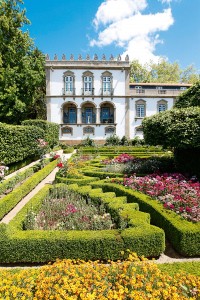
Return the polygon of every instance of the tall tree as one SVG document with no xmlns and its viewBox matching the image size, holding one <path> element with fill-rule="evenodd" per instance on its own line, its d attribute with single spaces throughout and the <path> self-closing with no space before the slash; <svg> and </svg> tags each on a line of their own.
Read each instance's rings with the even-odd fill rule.
<svg viewBox="0 0 200 300">
<path fill-rule="evenodd" d="M 138 60 L 133 60 L 130 67 L 130 81 L 133 82 L 150 82 L 151 78 L 151 74 L 149 68 L 147 64 L 145 65 L 141 65 Z"/>
<path fill-rule="evenodd" d="M 38 49 L 34 47 L 33 41 L 30 37 L 28 32 L 23 32 L 22 27 L 30 23 L 25 14 L 25 10 L 19 6 L 23 4 L 23 0 L 1 0 L 0 5 L 0 121 L 8 123 L 19 123 L 23 120 L 29 118 L 45 117 L 44 91 L 45 81 L 44 58 L 43 54 Z"/>
<path fill-rule="evenodd" d="M 195 67 L 193 66 L 195 65 L 191 65 L 187 66 L 183 71 L 182 69 L 181 76 L 181 82 L 185 83 L 185 82 L 193 84 L 200 80 L 200 73 L 199 75 Z"/>
<path fill-rule="evenodd" d="M 150 63 L 151 73 L 151 81 L 154 82 L 158 82 L 162 83 L 167 82 L 172 83 L 179 82 L 180 76 L 181 71 L 179 66 L 177 62 L 171 63 L 170 63 L 164 59 L 162 59 L 157 63 Z"/>
<path fill-rule="evenodd" d="M 171 63 L 166 60 L 167 59 L 161 58 L 158 63 L 155 63 L 151 61 L 150 62 L 145 64 L 145 65 L 140 64 L 138 60 L 133 60 L 131 64 L 130 75 L 130 81 L 133 82 L 141 82 L 174 83 L 179 83 L 181 82 L 194 84 L 196 82 L 200 79 L 200 76 L 197 71 L 193 65 L 191 65 L 182 70 L 177 62 Z"/>
</svg>

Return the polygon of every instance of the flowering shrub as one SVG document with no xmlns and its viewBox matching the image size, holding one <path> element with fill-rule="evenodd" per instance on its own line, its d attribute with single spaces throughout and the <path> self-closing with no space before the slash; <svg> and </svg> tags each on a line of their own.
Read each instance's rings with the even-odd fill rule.
<svg viewBox="0 0 200 300">
<path fill-rule="evenodd" d="M 59 191 L 55 190 L 49 198 L 45 199 L 40 210 L 37 214 L 33 211 L 29 211 L 23 226 L 25 229 L 54 230 L 96 230 L 111 229 L 113 226 L 110 214 L 105 212 L 104 206 L 100 205 L 99 207 L 94 206 L 89 199 L 84 199 L 78 194 L 74 192 L 70 191 Z"/>
<path fill-rule="evenodd" d="M 111 160 L 103 160 L 102 162 L 105 164 L 112 164 L 116 163 L 121 164 L 127 163 L 134 160 L 135 158 L 132 156 L 128 154 L 124 153 L 122 154 L 121 154 L 115 158 L 114 158 Z"/>
<path fill-rule="evenodd" d="M 64 168 L 64 163 L 63 162 L 59 162 L 57 165 L 57 167 L 62 168 Z"/>
<path fill-rule="evenodd" d="M 102 163 L 106 165 L 107 166 L 103 169 L 105 172 L 122 173 L 123 173 L 125 168 L 126 168 L 127 164 L 133 161 L 134 161 L 135 158 L 129 154 L 123 153 L 116 157 L 117 158 L 103 160 Z"/>
<path fill-rule="evenodd" d="M 48 144 L 48 142 L 47 142 L 42 139 L 38 139 L 37 142 L 38 140 L 38 146 L 41 148 L 45 148 Z"/>
<path fill-rule="evenodd" d="M 184 218 L 190 221 L 196 222 L 200 221 L 200 183 L 192 180 L 188 181 L 180 174 L 173 173 L 175 174 L 150 175 L 143 177 L 139 177 L 133 176 L 125 178 L 124 179 L 123 185 L 130 187 L 130 188 L 138 190 L 162 202 L 164 207 L 168 209 L 172 210 Z"/>
<path fill-rule="evenodd" d="M 13 272 L 1 270 L 0 277 L 0 291 L 1 299 L 19 299 L 40 300 L 59 299 L 90 300 L 94 299 L 104 300 L 108 299 L 129 300 L 146 300 L 150 299 L 157 300 L 167 300 L 171 299 L 176 300 L 195 300 L 200 298 L 200 282 L 198 276 L 186 274 L 184 272 L 176 273 L 173 277 L 164 272 L 160 271 L 157 265 L 144 259 L 140 260 L 134 253 L 130 253 L 126 261 L 109 261 L 105 264 L 98 261 L 90 262 L 70 260 L 69 259 L 59 260 L 52 265 L 43 266 L 40 268 L 25 269 L 18 272 Z"/>
<path fill-rule="evenodd" d="M 48 142 L 46 142 L 46 141 L 42 139 L 38 139 L 37 141 L 38 149 L 38 153 L 40 156 L 42 160 L 44 157 L 44 155 L 47 151 L 48 146 Z"/>
</svg>

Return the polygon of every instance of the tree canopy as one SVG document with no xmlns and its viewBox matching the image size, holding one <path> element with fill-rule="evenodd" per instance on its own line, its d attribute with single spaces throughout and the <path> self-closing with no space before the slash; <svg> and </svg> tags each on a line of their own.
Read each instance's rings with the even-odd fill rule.
<svg viewBox="0 0 200 300">
<path fill-rule="evenodd" d="M 20 8 L 24 1 L 20 0 L 1 0 L 0 3 L 0 118 L 2 122 L 19 124 L 23 120 L 29 118 L 45 118 L 45 104 L 44 100 L 45 88 L 45 81 L 44 56 L 34 45 L 33 41 L 30 37 L 28 32 L 23 32 L 22 28 L 30 23 L 25 14 L 25 10 Z"/>
<path fill-rule="evenodd" d="M 167 83 L 165 82 L 172 83 L 192 83 L 192 84 L 196 82 L 200 79 L 200 77 L 198 73 L 193 65 L 191 65 L 182 70 L 177 62 L 171 63 L 167 61 L 167 60 L 163 58 L 164 59 L 160 59 L 158 63 L 154 63 L 152 62 L 144 64 L 146 65 L 141 65 L 138 60 L 133 60 L 131 64 L 130 77 L 130 81 L 133 82 L 150 82 Z"/>
</svg>

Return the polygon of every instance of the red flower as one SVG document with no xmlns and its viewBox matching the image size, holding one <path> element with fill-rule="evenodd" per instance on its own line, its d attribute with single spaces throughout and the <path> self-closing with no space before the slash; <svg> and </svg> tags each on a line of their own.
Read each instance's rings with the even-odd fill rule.
<svg viewBox="0 0 200 300">
<path fill-rule="evenodd" d="M 63 163 L 61 162 L 57 164 L 57 167 L 62 168 L 64 167 Z"/>
</svg>

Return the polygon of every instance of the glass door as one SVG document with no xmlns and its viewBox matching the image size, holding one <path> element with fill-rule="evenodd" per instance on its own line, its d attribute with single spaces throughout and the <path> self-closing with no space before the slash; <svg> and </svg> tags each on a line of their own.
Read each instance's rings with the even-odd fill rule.
<svg viewBox="0 0 200 300">
<path fill-rule="evenodd" d="M 108 123 L 108 121 L 110 117 L 110 108 L 106 107 L 103 107 L 101 112 L 102 114 L 101 113 L 102 121 L 101 119 L 102 123 Z"/>
<path fill-rule="evenodd" d="M 86 123 L 88 124 L 93 122 L 92 118 L 93 116 L 93 108 L 89 107 L 91 108 L 88 107 L 86 108 L 85 109 L 85 113 Z"/>
<path fill-rule="evenodd" d="M 77 116 L 76 115 L 76 108 L 69 108 L 69 123 L 72 124 L 76 123 Z"/>
</svg>

